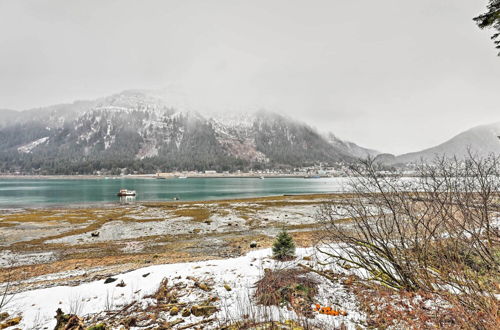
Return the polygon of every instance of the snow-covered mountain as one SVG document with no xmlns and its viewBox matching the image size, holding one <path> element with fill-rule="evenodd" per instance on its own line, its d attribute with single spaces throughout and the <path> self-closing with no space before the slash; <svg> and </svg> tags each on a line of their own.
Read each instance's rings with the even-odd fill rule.
<svg viewBox="0 0 500 330">
<path fill-rule="evenodd" d="M 490 154 L 500 155 L 500 122 L 492 124 L 479 126 L 470 129 L 457 135 L 445 142 L 434 147 L 417 152 L 409 153 L 395 157 L 391 162 L 396 163 L 413 163 L 422 161 L 431 161 L 437 156 L 455 156 L 462 158 L 467 156 L 468 150 L 480 156 L 486 156 Z"/>
<path fill-rule="evenodd" d="M 362 147 L 352 142 L 343 140 L 339 138 L 332 133 L 328 133 L 326 137 L 329 142 L 334 146 L 348 154 L 358 158 L 362 158 L 363 159 L 369 157 L 374 157 L 380 154 L 379 151 Z"/>
<path fill-rule="evenodd" d="M 125 167 L 144 171 L 180 169 L 211 169 L 226 170 L 254 167 L 300 166 L 323 162 L 349 162 L 376 152 L 339 139 L 331 135 L 327 138 L 305 124 L 277 114 L 264 111 L 247 114 L 225 114 L 205 116 L 195 112 L 171 107 L 167 98 L 148 91 L 132 90 L 91 101 L 82 101 L 19 112 L 9 112 L 0 126 L 0 170 L 19 169 L 25 171 L 32 171 L 41 168 L 55 173 L 92 172 L 96 170 Z"/>
</svg>

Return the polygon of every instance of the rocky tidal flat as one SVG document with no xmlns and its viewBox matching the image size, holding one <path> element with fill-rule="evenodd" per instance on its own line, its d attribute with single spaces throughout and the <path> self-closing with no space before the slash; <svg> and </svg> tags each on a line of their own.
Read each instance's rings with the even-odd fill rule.
<svg viewBox="0 0 500 330">
<path fill-rule="evenodd" d="M 157 264 L 241 256 L 250 249 L 250 243 L 255 241 L 260 248 L 270 246 L 276 233 L 284 226 L 291 231 L 300 246 L 310 246 L 318 226 L 315 215 L 320 204 L 332 198 L 340 198 L 339 195 L 305 195 L 301 196 L 282 196 L 246 199 L 203 202 L 175 202 L 143 203 L 85 208 L 64 208 L 4 210 L 0 214 L 0 253 L 2 257 L 0 276 L 1 280 L 15 279 L 11 286 L 19 290 L 75 281 L 85 281 L 117 272 L 139 268 L 147 264 Z"/>
</svg>

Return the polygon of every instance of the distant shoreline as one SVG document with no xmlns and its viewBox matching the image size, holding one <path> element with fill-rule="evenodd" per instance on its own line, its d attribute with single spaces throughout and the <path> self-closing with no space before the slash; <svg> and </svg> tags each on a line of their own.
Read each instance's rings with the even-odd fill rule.
<svg viewBox="0 0 500 330">
<path fill-rule="evenodd" d="M 0 206 L 0 212 L 10 210 L 25 212 L 37 210 L 53 210 L 96 209 L 113 209 L 125 206 L 132 207 L 154 205 L 160 205 L 164 206 L 169 205 L 193 205 L 239 202 L 263 202 L 269 200 L 294 199 L 304 199 L 311 200 L 345 195 L 345 192 L 330 192 L 322 193 L 312 192 L 308 193 L 273 194 L 257 196 L 249 196 L 229 198 L 193 200 L 142 200 L 123 203 L 119 201 L 97 201 L 89 202 L 69 203 L 29 206 L 31 207 L 13 205 L 4 207 Z"/>
<path fill-rule="evenodd" d="M 137 175 L 125 176 L 117 176 L 87 175 L 16 175 L 0 174 L 0 179 L 104 179 L 108 178 L 109 179 L 132 178 L 139 178 L 150 179 L 155 177 L 150 175 L 146 176 Z"/>
<path fill-rule="evenodd" d="M 112 175 L 108 176 L 98 175 L 18 175 L 0 174 L 0 179 L 104 179 L 163 179 L 167 180 L 172 179 L 178 179 L 180 175 L 158 176 L 154 174 L 134 175 Z M 248 173 L 240 174 L 221 174 L 197 174 L 187 175 L 186 178 L 250 178 L 252 179 L 261 178 L 309 178 L 303 174 L 277 174 L 273 175 L 269 174 L 252 174 Z M 319 178 L 328 178 L 332 176 L 322 176 Z"/>
</svg>

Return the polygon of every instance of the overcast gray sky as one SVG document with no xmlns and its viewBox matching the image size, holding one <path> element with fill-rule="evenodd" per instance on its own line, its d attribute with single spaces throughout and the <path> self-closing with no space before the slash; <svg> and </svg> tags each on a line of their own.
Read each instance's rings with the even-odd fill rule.
<svg viewBox="0 0 500 330">
<path fill-rule="evenodd" d="M 401 153 L 432 146 L 467 128 L 480 124 L 500 121 L 500 61 L 487 32 L 478 30 L 471 18 L 485 9 L 487 0 L 359 0 L 293 1 L 289 0 L 135 1 L 116 0 L 54 1 L 0 0 L 0 107 L 20 110 L 82 99 L 92 99 L 128 89 L 165 89 L 166 93 L 181 93 L 189 105 L 204 110 L 229 110 L 240 111 L 263 108 L 284 113 L 305 121 L 322 131 L 329 131 L 365 146 L 388 152 Z"/>
</svg>

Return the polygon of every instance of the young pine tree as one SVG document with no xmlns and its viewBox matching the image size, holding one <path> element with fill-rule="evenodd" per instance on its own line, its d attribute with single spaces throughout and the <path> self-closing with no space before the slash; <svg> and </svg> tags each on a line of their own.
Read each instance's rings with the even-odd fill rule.
<svg viewBox="0 0 500 330">
<path fill-rule="evenodd" d="M 277 259 L 282 260 L 290 259 L 295 257 L 295 244 L 293 240 L 292 236 L 289 235 L 287 231 L 283 229 L 277 236 L 272 249 L 273 257 Z"/>
</svg>

